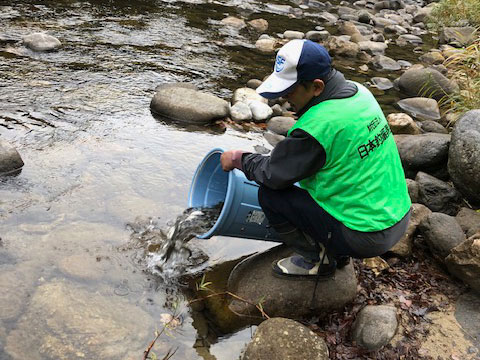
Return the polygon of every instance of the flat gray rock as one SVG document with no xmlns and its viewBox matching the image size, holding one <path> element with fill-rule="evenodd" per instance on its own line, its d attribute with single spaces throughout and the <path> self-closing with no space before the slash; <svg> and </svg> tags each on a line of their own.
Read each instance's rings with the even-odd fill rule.
<svg viewBox="0 0 480 360">
<path fill-rule="evenodd" d="M 448 132 L 446 128 L 436 121 L 430 120 L 419 121 L 419 125 L 423 131 L 424 132 L 428 132 L 444 134 L 448 134 Z"/>
<path fill-rule="evenodd" d="M 152 112 L 168 119 L 181 122 L 197 124 L 208 124 L 215 120 L 224 118 L 229 115 L 229 103 L 213 95 L 187 88 L 175 86 L 159 86 L 152 100 L 150 106 Z"/>
<path fill-rule="evenodd" d="M 358 44 L 360 48 L 361 51 L 364 51 L 372 55 L 383 55 L 388 47 L 386 43 L 382 42 L 366 41 L 360 41 Z"/>
<path fill-rule="evenodd" d="M 397 310 L 394 306 L 380 305 L 367 305 L 359 312 L 353 326 L 353 339 L 361 346 L 371 350 L 377 350 L 389 343 L 395 334 L 398 326 L 398 323 L 396 315 Z"/>
<path fill-rule="evenodd" d="M 477 347 L 480 348 L 480 295 L 474 292 L 470 291 L 469 292 L 462 294 L 458 299 L 456 303 L 455 316 L 456 319 L 461 326 L 464 331 L 473 339 Z"/>
<path fill-rule="evenodd" d="M 270 360 L 274 359 L 291 360 L 301 359 L 324 360 L 329 360 L 329 355 L 328 348 L 324 340 L 302 324 L 290 319 L 280 318 L 271 318 L 261 323 L 257 329 L 252 340 L 248 345 L 241 360 Z"/>
<path fill-rule="evenodd" d="M 480 110 L 471 110 L 464 114 L 456 123 L 452 132 L 452 140 L 449 151 L 448 170 L 453 182 L 460 192 L 470 200 L 480 204 Z"/>
<path fill-rule="evenodd" d="M 314 313 L 323 313 L 340 309 L 353 300 L 356 295 L 357 282 L 353 266 L 349 264 L 341 270 L 337 270 L 334 278 L 319 282 L 314 302 L 311 304 L 312 296 L 315 283 L 314 279 L 310 280 L 297 280 L 280 278 L 273 275 L 272 268 L 272 261 L 292 255 L 292 250 L 282 246 L 278 246 L 265 252 L 251 256 L 240 263 L 232 270 L 228 282 L 228 290 L 243 298 L 255 300 L 263 298 L 262 306 L 265 312 L 270 316 L 274 317 L 278 316 L 290 318 L 299 318 Z M 233 312 L 243 314 L 255 314 L 257 311 L 254 306 L 235 300 L 229 306 Z M 309 306 L 313 305 L 313 310 Z"/>
<path fill-rule="evenodd" d="M 18 172 L 22 168 L 24 164 L 23 160 L 18 152 L 13 146 L 8 143 L 4 141 L 0 140 L 0 175 L 11 174 Z"/>
<path fill-rule="evenodd" d="M 443 261 L 450 253 L 452 249 L 466 240 L 466 238 L 460 226 L 454 217 L 441 213 L 433 212 L 423 219 L 419 226 L 420 231 L 429 246 L 432 253 L 438 256 L 439 260 Z"/>
<path fill-rule="evenodd" d="M 430 175 L 420 171 L 416 176 L 415 180 L 419 188 L 419 202 L 425 205 L 434 212 L 441 212 L 450 215 L 455 216 L 460 208 L 461 200 L 461 194 L 452 186 L 448 183 L 438 179 Z"/>
<path fill-rule="evenodd" d="M 444 44 L 446 43 L 457 47 L 461 47 L 469 45 L 475 40 L 475 36 L 477 35 L 477 30 L 473 27 L 469 26 L 467 27 L 447 27 L 443 28 L 440 32 L 439 41 Z"/>
<path fill-rule="evenodd" d="M 381 77 L 373 77 L 371 80 L 372 82 L 378 89 L 383 90 L 388 90 L 392 88 L 393 88 L 393 84 L 389 79 Z"/>
<path fill-rule="evenodd" d="M 411 115 L 411 116 L 420 120 L 437 120 L 441 119 L 439 107 L 437 101 L 434 99 L 422 97 L 415 97 L 399 100 L 397 103 L 400 108 L 404 111 Z"/>
<path fill-rule="evenodd" d="M 446 95 L 457 93 L 459 90 L 458 86 L 455 82 L 450 80 L 438 71 L 431 68 L 411 68 L 401 75 L 399 82 L 399 87 L 401 91 L 410 96 L 431 97 L 438 101 Z"/>
<path fill-rule="evenodd" d="M 56 38 L 50 35 L 43 33 L 34 33 L 29 35 L 28 35 L 23 38 L 23 42 L 25 46 L 34 51 L 52 51 L 58 49 L 62 45 L 60 41 Z"/>
<path fill-rule="evenodd" d="M 395 60 L 383 55 L 377 55 L 373 57 L 372 63 L 376 68 L 380 70 L 393 71 L 397 71 L 401 69 L 401 67 Z"/>
</svg>

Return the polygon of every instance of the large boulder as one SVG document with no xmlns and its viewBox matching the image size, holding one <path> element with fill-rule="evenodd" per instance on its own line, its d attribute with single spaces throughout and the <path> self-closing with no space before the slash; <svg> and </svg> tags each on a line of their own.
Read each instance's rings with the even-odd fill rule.
<svg viewBox="0 0 480 360">
<path fill-rule="evenodd" d="M 4 141 L 0 140 L 0 175 L 5 174 L 14 173 L 18 171 L 23 167 L 24 163 L 19 153 L 13 146 L 8 143 Z"/>
<path fill-rule="evenodd" d="M 398 326 L 397 316 L 395 307 L 386 305 L 367 305 L 358 314 L 353 327 L 353 338 L 357 343 L 357 344 L 370 350 L 377 350 L 389 343 L 395 334 Z"/>
<path fill-rule="evenodd" d="M 215 120 L 227 117 L 229 114 L 229 103 L 213 95 L 187 88 L 176 86 L 159 86 L 151 102 L 150 107 L 152 112 L 160 116 L 176 121 L 198 124 L 205 124 L 213 122 Z"/>
<path fill-rule="evenodd" d="M 251 111 L 253 119 L 256 122 L 264 122 L 269 119 L 272 115 L 273 111 L 267 104 L 262 101 L 255 100 L 251 100 L 247 103 Z"/>
<path fill-rule="evenodd" d="M 413 68 L 408 70 L 403 74 L 401 76 L 398 83 L 400 90 L 410 96 L 415 96 L 432 97 L 438 101 L 446 95 L 454 94 L 459 91 L 458 85 L 455 82 L 448 79 L 438 71 L 430 68 Z"/>
<path fill-rule="evenodd" d="M 463 242 L 466 238 L 460 226 L 454 217 L 441 213 L 434 212 L 424 218 L 420 224 L 419 229 L 433 254 L 436 255 L 442 262 L 449 254 L 452 249 Z"/>
<path fill-rule="evenodd" d="M 480 293 L 480 233 L 478 233 L 467 240 L 450 250 L 450 253 L 445 260 L 448 269 L 452 274 L 472 287 L 476 292 Z"/>
<path fill-rule="evenodd" d="M 470 44 L 474 41 L 477 34 L 477 28 L 469 26 L 467 27 L 447 27 L 443 28 L 440 32 L 439 41 L 440 43 L 445 44 L 446 43 L 457 47 L 461 47 L 466 46 Z"/>
<path fill-rule="evenodd" d="M 290 319 L 280 318 L 271 318 L 261 323 L 257 329 L 251 342 L 248 345 L 241 360 L 269 360 L 273 359 L 292 360 L 300 359 L 323 360 L 329 360 L 329 355 L 328 348 L 324 340 L 302 324 Z"/>
<path fill-rule="evenodd" d="M 450 141 L 450 135 L 445 134 L 428 133 L 417 135 L 394 135 L 404 169 L 407 177 L 413 178 L 419 170 L 429 173 L 434 173 L 446 166 L 448 154 L 448 149 Z"/>
<path fill-rule="evenodd" d="M 407 257 L 412 255 L 412 247 L 415 234 L 416 235 L 418 227 L 422 220 L 433 212 L 425 206 L 421 204 L 413 203 L 412 207 L 410 220 L 406 231 L 398 243 L 393 246 L 389 251 L 390 252 L 399 256 L 403 257 Z"/>
<path fill-rule="evenodd" d="M 415 180 L 419 188 L 419 202 L 424 204 L 433 211 L 440 212 L 450 215 L 456 215 L 460 207 L 461 201 L 461 194 L 451 185 L 430 175 L 420 171 L 416 176 Z"/>
<path fill-rule="evenodd" d="M 228 290 L 245 299 L 249 299 L 253 301 L 263 298 L 262 307 L 269 316 L 277 317 L 298 318 L 314 313 L 324 313 L 340 309 L 353 300 L 356 294 L 357 281 L 352 263 L 337 271 L 334 277 L 324 281 L 319 282 L 314 301 L 312 303 L 312 297 L 315 284 L 315 279 L 304 281 L 295 281 L 274 276 L 272 270 L 272 262 L 281 258 L 292 255 L 292 251 L 284 246 L 278 246 L 265 252 L 251 256 L 240 263 L 233 269 L 228 281 Z M 233 300 L 229 307 L 233 312 L 241 314 L 255 314 L 256 308 L 250 304 L 241 301 Z"/>
<path fill-rule="evenodd" d="M 462 207 L 456 216 L 457 223 L 459 223 L 465 233 L 466 233 L 467 237 L 473 236 L 475 233 L 480 232 L 480 211 L 476 211 L 468 208 Z"/>
<path fill-rule="evenodd" d="M 422 97 L 415 97 L 399 100 L 397 103 L 400 108 L 404 111 L 408 113 L 415 118 L 419 120 L 437 120 L 441 119 L 439 107 L 437 101 L 434 99 Z"/>
<path fill-rule="evenodd" d="M 473 202 L 480 203 L 480 110 L 472 110 L 463 115 L 456 123 L 452 132 L 452 139 L 449 151 L 448 170 L 454 184 L 465 196 Z"/>
<path fill-rule="evenodd" d="M 61 42 L 56 38 L 50 35 L 43 33 L 34 33 L 29 35 L 28 35 L 23 38 L 23 42 L 25 46 L 32 50 L 41 52 L 42 51 L 52 51 L 57 49 L 61 46 Z"/>
<path fill-rule="evenodd" d="M 277 116 L 279 117 L 273 117 L 268 121 L 267 125 L 267 129 L 277 134 L 286 136 L 289 130 L 296 122 L 293 118 L 289 117 Z"/>
</svg>

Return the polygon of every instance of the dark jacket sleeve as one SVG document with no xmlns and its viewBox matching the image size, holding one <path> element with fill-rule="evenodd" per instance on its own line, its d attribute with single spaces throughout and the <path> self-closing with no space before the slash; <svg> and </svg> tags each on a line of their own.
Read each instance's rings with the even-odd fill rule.
<svg viewBox="0 0 480 360">
<path fill-rule="evenodd" d="M 314 174 L 324 166 L 326 159 L 325 149 L 316 139 L 301 129 L 295 129 L 290 136 L 279 142 L 273 150 L 270 156 L 266 156 L 258 154 L 248 153 L 243 154 L 242 159 L 242 168 L 247 178 L 258 183 L 273 189 L 281 189 L 290 186 L 296 182 Z"/>
</svg>

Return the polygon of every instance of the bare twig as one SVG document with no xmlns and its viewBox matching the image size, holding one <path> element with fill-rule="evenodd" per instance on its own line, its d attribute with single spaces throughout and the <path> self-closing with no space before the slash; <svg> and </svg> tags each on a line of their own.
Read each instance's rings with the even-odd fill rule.
<svg viewBox="0 0 480 360">
<path fill-rule="evenodd" d="M 147 360 L 150 352 L 157 340 L 165 331 L 165 330 L 171 322 L 175 320 L 175 317 L 172 317 L 172 318 L 169 322 L 165 324 L 160 332 L 157 331 L 155 337 L 144 352 L 144 354 L 142 360 Z M 172 353 L 172 349 L 169 350 L 162 360 L 167 360 L 171 358 L 176 352 L 178 350 L 178 346 Z"/>
</svg>

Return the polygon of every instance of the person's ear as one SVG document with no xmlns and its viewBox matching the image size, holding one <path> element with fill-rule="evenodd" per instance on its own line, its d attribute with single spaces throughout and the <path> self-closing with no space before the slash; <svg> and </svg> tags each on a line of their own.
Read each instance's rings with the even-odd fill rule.
<svg viewBox="0 0 480 360">
<path fill-rule="evenodd" d="M 320 79 L 314 79 L 313 82 L 314 96 L 318 96 L 323 92 L 325 87 L 325 83 Z"/>
</svg>

